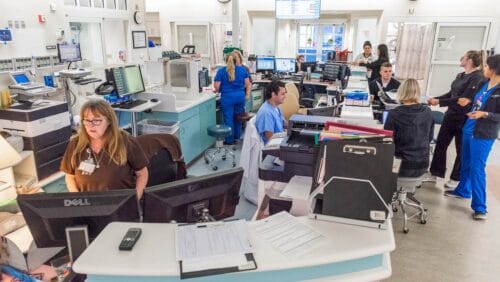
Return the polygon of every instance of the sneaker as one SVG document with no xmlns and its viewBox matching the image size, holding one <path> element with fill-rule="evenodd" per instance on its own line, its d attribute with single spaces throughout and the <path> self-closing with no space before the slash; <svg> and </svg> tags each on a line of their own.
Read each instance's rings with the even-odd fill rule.
<svg viewBox="0 0 500 282">
<path fill-rule="evenodd" d="M 480 212 L 474 212 L 473 217 L 474 220 L 483 220 L 487 219 L 487 217 L 486 213 Z"/>
<path fill-rule="evenodd" d="M 445 196 L 461 199 L 468 199 L 466 198 L 461 196 L 454 193 L 454 190 L 448 190 L 450 191 L 446 191 L 444 192 L 444 196 Z"/>
<path fill-rule="evenodd" d="M 458 186 L 459 182 L 460 181 L 456 181 L 451 179 L 443 185 L 447 188 L 454 189 Z"/>
<path fill-rule="evenodd" d="M 433 175 L 429 172 L 425 173 L 423 177 L 422 182 L 434 182 L 434 184 L 437 180 L 437 177 Z"/>
</svg>

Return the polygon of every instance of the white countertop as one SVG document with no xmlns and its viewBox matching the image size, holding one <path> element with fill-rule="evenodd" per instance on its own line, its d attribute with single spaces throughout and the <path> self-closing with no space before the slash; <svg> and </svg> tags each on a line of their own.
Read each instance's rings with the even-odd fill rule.
<svg viewBox="0 0 500 282">
<path fill-rule="evenodd" d="M 121 223 L 115 222 L 109 224 L 78 259 L 72 268 L 77 272 L 95 275 L 140 276 L 179 276 L 179 265 L 175 258 L 175 239 L 174 234 L 175 224 L 137 223 Z M 270 271 L 321 265 L 363 258 L 375 255 L 385 254 L 395 249 L 395 243 L 392 226 L 390 222 L 387 230 L 356 226 L 310 219 L 302 216 L 300 220 L 324 235 L 328 239 L 304 256 L 297 258 L 288 257 L 279 252 L 263 239 L 256 236 L 253 223 L 249 221 L 250 238 L 255 247 L 254 255 L 259 268 L 254 271 Z M 142 235 L 131 252 L 118 251 L 118 245 L 129 227 L 142 227 Z"/>
</svg>

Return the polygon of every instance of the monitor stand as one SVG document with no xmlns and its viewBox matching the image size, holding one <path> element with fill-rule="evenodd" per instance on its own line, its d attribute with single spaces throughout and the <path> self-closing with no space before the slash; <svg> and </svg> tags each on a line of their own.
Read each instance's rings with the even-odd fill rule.
<svg viewBox="0 0 500 282">
<path fill-rule="evenodd" d="M 80 226 L 70 227 L 65 228 L 66 237 L 69 257 L 71 262 L 74 262 L 83 252 L 87 248 L 89 244 L 88 228 L 85 224 L 84 226 Z"/>
</svg>

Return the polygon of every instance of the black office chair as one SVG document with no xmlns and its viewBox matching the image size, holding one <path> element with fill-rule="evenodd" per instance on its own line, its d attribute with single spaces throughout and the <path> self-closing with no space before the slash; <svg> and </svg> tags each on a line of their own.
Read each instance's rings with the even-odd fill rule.
<svg viewBox="0 0 500 282">
<path fill-rule="evenodd" d="M 299 86 L 300 96 L 299 104 L 302 106 L 306 108 L 313 108 L 314 106 L 315 91 L 314 86 L 310 85 L 304 85 L 303 81 L 304 79 L 304 75 L 301 79 Z"/>
<path fill-rule="evenodd" d="M 148 134 L 136 137 L 139 143 L 149 161 L 148 168 L 149 177 L 146 187 L 157 185 L 186 178 L 187 172 L 185 164 L 177 137 L 169 134 Z"/>
</svg>

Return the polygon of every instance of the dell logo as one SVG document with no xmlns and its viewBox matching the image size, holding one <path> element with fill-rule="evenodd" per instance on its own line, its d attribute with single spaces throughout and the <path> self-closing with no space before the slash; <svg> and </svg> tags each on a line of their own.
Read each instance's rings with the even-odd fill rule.
<svg viewBox="0 0 500 282">
<path fill-rule="evenodd" d="M 78 206 L 89 206 L 91 205 L 89 201 L 90 200 L 85 198 L 83 199 L 64 199 L 64 205 L 65 207 Z"/>
</svg>

